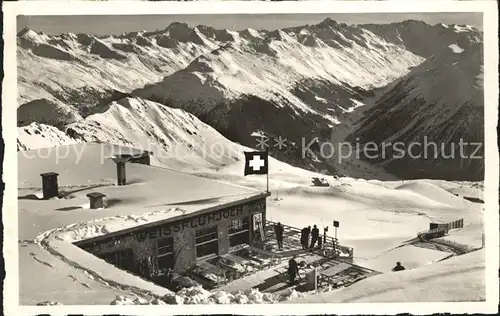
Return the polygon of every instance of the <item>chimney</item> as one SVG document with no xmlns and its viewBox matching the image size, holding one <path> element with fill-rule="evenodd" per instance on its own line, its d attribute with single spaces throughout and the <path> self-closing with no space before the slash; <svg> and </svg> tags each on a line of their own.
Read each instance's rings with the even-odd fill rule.
<svg viewBox="0 0 500 316">
<path fill-rule="evenodd" d="M 116 162 L 117 166 L 117 181 L 119 186 L 125 185 L 126 183 L 126 170 L 125 166 L 126 162 L 124 161 L 118 161 Z"/>
<path fill-rule="evenodd" d="M 146 165 L 150 165 L 151 164 L 151 160 L 150 156 L 154 154 L 150 151 L 144 151 L 144 152 L 141 158 L 141 163 Z"/>
<path fill-rule="evenodd" d="M 43 200 L 44 199 L 46 200 L 51 198 L 56 197 L 59 195 L 58 188 L 58 180 L 57 178 L 59 174 L 54 172 L 50 172 L 41 174 L 42 180 Z"/>
<path fill-rule="evenodd" d="M 126 184 L 126 171 L 125 164 L 129 161 L 131 160 L 132 156 L 130 155 L 115 155 L 117 156 L 112 156 L 111 159 L 116 163 L 117 167 L 117 186 L 121 186 Z"/>
<path fill-rule="evenodd" d="M 90 209 L 94 209 L 105 208 L 104 199 L 107 196 L 99 192 L 92 192 L 88 194 L 85 196 L 89 197 L 90 203 Z"/>
<path fill-rule="evenodd" d="M 150 156 L 154 154 L 150 151 L 144 151 L 139 154 L 135 154 L 131 156 L 130 162 L 135 163 L 141 164 L 150 165 Z"/>
</svg>

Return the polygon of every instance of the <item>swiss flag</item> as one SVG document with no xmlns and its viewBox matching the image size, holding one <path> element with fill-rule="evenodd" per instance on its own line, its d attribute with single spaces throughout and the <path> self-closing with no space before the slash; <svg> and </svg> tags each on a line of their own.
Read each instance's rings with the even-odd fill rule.
<svg viewBox="0 0 500 316">
<path fill-rule="evenodd" d="M 262 175 L 268 173 L 268 151 L 254 151 L 252 152 L 244 152 L 245 158 L 245 162 L 244 175 L 258 174 Z"/>
</svg>

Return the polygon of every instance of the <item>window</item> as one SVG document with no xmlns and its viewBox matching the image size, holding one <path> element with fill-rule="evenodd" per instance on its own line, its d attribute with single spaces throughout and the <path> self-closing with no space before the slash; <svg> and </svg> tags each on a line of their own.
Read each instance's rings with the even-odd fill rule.
<svg viewBox="0 0 500 316">
<path fill-rule="evenodd" d="M 248 217 L 245 217 L 245 218 L 233 220 L 231 221 L 231 225 L 229 229 L 229 235 L 236 233 L 238 233 L 244 231 L 248 231 L 249 229 L 249 221 Z"/>
<path fill-rule="evenodd" d="M 135 263 L 132 249 L 125 249 L 127 250 L 113 252 L 109 253 L 106 253 L 99 256 L 101 258 L 107 262 L 115 266 L 129 271 L 133 271 L 135 267 Z"/>
<path fill-rule="evenodd" d="M 231 221 L 231 225 L 228 231 L 229 242 L 230 248 L 241 244 L 249 244 L 249 221 L 248 216 L 244 218 Z"/>
<path fill-rule="evenodd" d="M 171 236 L 170 238 L 166 238 L 158 240 L 157 245 L 157 249 L 158 269 L 160 270 L 169 269 L 173 269 L 174 265 L 174 254 L 173 239 Z"/>
<path fill-rule="evenodd" d="M 201 229 L 196 231 L 195 246 L 196 244 L 196 254 L 197 258 L 206 256 L 212 254 L 216 254 L 218 251 L 218 233 L 217 226 L 213 226 L 207 228 Z"/>
<path fill-rule="evenodd" d="M 253 215 L 253 229 L 254 231 L 259 230 L 262 224 L 262 213 L 257 213 Z"/>
</svg>

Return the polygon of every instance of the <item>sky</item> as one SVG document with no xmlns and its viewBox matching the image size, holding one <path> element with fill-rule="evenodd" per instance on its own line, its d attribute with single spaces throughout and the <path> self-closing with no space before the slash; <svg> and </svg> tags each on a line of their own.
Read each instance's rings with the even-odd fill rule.
<svg viewBox="0 0 500 316">
<path fill-rule="evenodd" d="M 166 28 L 171 22 L 183 22 L 193 26 L 202 24 L 220 29 L 240 30 L 248 28 L 259 29 L 274 29 L 311 24 L 316 24 L 328 17 L 340 23 L 353 24 L 376 23 L 382 24 L 402 21 L 410 19 L 423 21 L 432 25 L 440 23 L 451 24 L 467 24 L 482 29 L 482 13 L 450 13 L 354 13 L 322 14 L 251 14 L 229 15 L 123 15 L 105 15 L 55 16 L 17 16 L 17 27 L 18 31 L 26 27 L 49 34 L 59 34 L 68 32 L 77 33 L 85 33 L 99 35 L 112 35 L 141 30 L 152 31 Z"/>
</svg>

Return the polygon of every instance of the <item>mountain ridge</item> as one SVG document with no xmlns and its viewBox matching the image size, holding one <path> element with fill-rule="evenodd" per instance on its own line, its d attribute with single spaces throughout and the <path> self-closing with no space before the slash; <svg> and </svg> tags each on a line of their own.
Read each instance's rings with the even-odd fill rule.
<svg viewBox="0 0 500 316">
<path fill-rule="evenodd" d="M 356 137 L 361 143 L 374 142 L 378 144 L 399 142 L 408 147 L 413 143 L 423 147 L 429 145 L 419 153 L 427 156 L 417 159 L 407 156 L 397 159 L 375 160 L 397 175 L 407 178 L 425 177 L 433 179 L 437 176 L 457 180 L 472 179 L 479 181 L 484 179 L 484 157 L 484 140 L 484 127 L 483 44 L 475 41 L 468 42 L 460 41 L 460 45 L 452 44 L 442 51 L 429 57 L 421 64 L 411 70 L 408 74 L 397 80 L 394 87 L 379 99 L 355 132 L 348 137 L 351 141 Z M 460 149 L 460 142 L 470 144 L 468 148 Z M 471 144 L 482 144 L 477 153 Z"/>
<path fill-rule="evenodd" d="M 412 20 L 405 21 L 387 24 L 360 24 L 360 26 L 367 29 L 388 41 L 397 45 L 401 45 L 406 49 L 418 55 L 426 58 L 437 53 L 445 48 L 445 47 L 457 42 L 462 42 L 473 39 L 478 40 L 482 35 L 482 31 L 472 26 L 466 25 L 458 25 L 454 24 L 448 25 L 441 23 L 433 25 L 428 24 L 422 21 Z"/>
<path fill-rule="evenodd" d="M 259 30 L 247 29 L 235 31 L 200 25 L 192 27 L 185 23 L 174 22 L 162 30 L 129 32 L 113 36 L 102 36 L 67 33 L 54 36 L 24 28 L 18 35 L 19 91 L 18 125 L 22 126 L 37 122 L 56 126 L 63 130 L 70 124 L 75 124 L 92 115 L 105 114 L 113 103 L 129 97 L 149 100 L 190 112 L 234 142 L 251 147 L 256 145 L 254 133 L 283 136 L 297 145 L 301 138 L 318 138 L 318 145 L 329 140 L 328 133 L 345 134 L 351 129 L 362 112 L 369 112 L 373 104 L 364 100 L 375 97 L 374 91 L 395 84 L 428 60 L 448 53 L 458 60 L 470 52 L 469 42 L 480 41 L 477 29 L 465 27 L 448 27 L 418 23 L 414 33 L 419 34 L 421 28 L 433 33 L 430 37 L 440 41 L 423 53 L 414 49 L 420 41 L 429 41 L 418 36 L 410 37 L 408 29 L 399 42 L 390 36 L 390 28 L 398 30 L 400 24 L 383 25 L 379 27 L 348 25 L 327 19 L 319 23 L 273 30 Z M 300 163 L 299 148 L 294 148 L 288 159 L 300 167 L 335 171 L 335 164 L 325 159 L 319 162 L 312 158 Z M 275 149 L 271 149 L 271 154 L 281 154 Z M 440 39 L 449 36 L 446 42 Z M 406 21 L 401 23 L 416 24 Z"/>
</svg>

